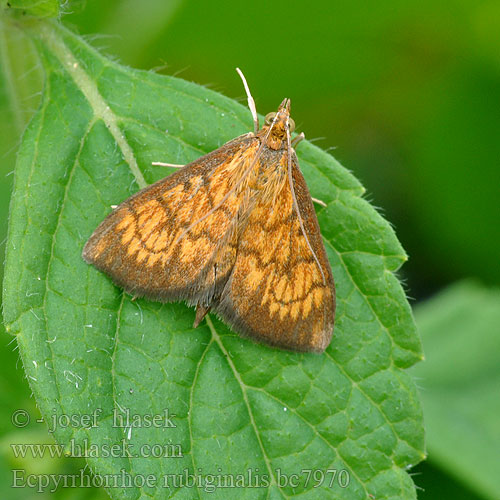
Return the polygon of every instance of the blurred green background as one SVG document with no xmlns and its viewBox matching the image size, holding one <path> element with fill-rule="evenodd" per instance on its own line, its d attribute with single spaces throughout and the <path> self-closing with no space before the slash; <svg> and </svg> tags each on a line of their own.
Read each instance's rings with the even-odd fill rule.
<svg viewBox="0 0 500 500">
<path fill-rule="evenodd" d="M 365 184 L 368 198 L 393 225 L 410 258 L 400 274 L 413 305 L 434 295 L 449 284 L 467 277 L 491 287 L 500 284 L 500 4 L 497 0 L 425 0 L 342 2 L 336 0 L 227 2 L 220 0 L 107 0 L 88 0 L 84 8 L 81 2 L 66 4 L 63 20 L 107 54 L 130 66 L 174 74 L 207 86 L 244 102 L 244 92 L 234 67 L 239 66 L 245 73 L 260 113 L 274 111 L 284 97 L 291 98 L 293 115 L 298 130 L 337 158 Z M 1 74 L 0 79 L 0 240 L 4 251 L 8 206 L 16 151 L 24 125 L 37 106 L 42 79 L 36 58 L 23 34 L 3 24 L 0 35 Z M 15 408 L 35 409 L 9 336 L 1 335 L 1 361 L 0 490 L 5 498 L 27 498 L 30 492 L 7 490 L 13 465 L 7 444 L 15 439 L 9 417 Z M 439 460 L 434 460 L 431 446 L 429 460 L 412 470 L 420 498 L 461 499 L 490 498 Z M 97 498 L 98 492 L 61 491 L 61 498 Z M 32 426 L 41 441 L 47 438 L 44 427 Z M 492 335 L 500 336 L 499 324 L 492 324 Z M 464 348 L 472 336 L 464 336 Z"/>
</svg>

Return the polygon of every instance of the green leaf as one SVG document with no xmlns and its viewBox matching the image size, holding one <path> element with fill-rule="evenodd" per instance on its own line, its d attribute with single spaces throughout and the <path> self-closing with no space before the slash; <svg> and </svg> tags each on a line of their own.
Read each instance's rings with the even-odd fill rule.
<svg viewBox="0 0 500 500">
<path fill-rule="evenodd" d="M 403 369 L 421 359 L 421 346 L 404 293 L 394 273 L 407 258 L 388 223 L 361 197 L 363 189 L 357 180 L 328 155 L 305 141 L 298 149 L 300 164 L 313 195 L 328 203 L 317 213 L 339 292 L 334 341 L 323 355 L 287 353 L 242 339 L 213 318 L 192 330 L 194 311 L 179 303 L 167 304 L 131 300 L 106 277 L 81 260 L 81 250 L 87 238 L 112 207 L 142 187 L 166 175 L 164 168 L 151 166 L 152 161 L 187 163 L 253 127 L 248 109 L 212 91 L 176 78 L 125 68 L 106 59 L 78 37 L 55 23 L 41 22 L 32 29 L 47 73 L 43 102 L 26 132 L 18 158 L 10 220 L 4 291 L 4 318 L 10 332 L 16 334 L 25 369 L 43 415 L 87 415 L 100 408 L 97 427 L 59 427 L 54 432 L 59 443 L 91 443 L 101 447 L 126 440 L 140 456 L 140 445 L 171 445 L 170 452 L 182 449 L 182 458 L 90 457 L 87 462 L 99 474 L 126 472 L 138 478 L 153 473 L 158 485 L 108 489 L 113 498 L 157 497 L 196 498 L 227 498 L 224 488 L 208 494 L 207 488 L 177 488 L 183 471 L 200 474 L 224 474 L 253 476 L 253 484 L 261 477 L 261 488 L 238 489 L 238 498 L 286 498 L 302 492 L 302 497 L 361 499 L 415 498 L 414 484 L 404 469 L 424 458 L 422 412 L 413 381 Z M 175 427 L 113 427 L 113 411 L 136 414 L 162 415 L 166 408 Z M 164 474 L 178 475 L 175 483 L 165 487 Z M 298 486 L 284 484 L 285 478 L 293 481 L 298 477 Z"/>
<path fill-rule="evenodd" d="M 4 244 L 7 232 L 7 218 L 9 200 L 12 187 L 12 173 L 14 169 L 16 148 L 19 143 L 24 129 L 33 113 L 39 104 L 39 95 L 41 91 L 41 70 L 38 66 L 38 57 L 29 38 L 25 36 L 16 28 L 5 22 L 0 11 L 0 157 L 0 176 L 2 180 L 0 184 L 0 245 L 0 253 L 4 252 Z M 0 271 L 0 277 L 3 277 L 3 267 Z"/>
<path fill-rule="evenodd" d="M 418 307 L 416 312 L 417 320 L 426 348 L 426 362 L 413 369 L 420 387 L 426 418 L 429 459 L 486 498 L 497 499 L 500 488 L 498 465 L 500 461 L 500 400 L 499 396 L 500 380 L 498 354 L 500 350 L 500 289 L 486 289 L 474 283 L 464 282 L 453 286 L 435 298 Z"/>
<path fill-rule="evenodd" d="M 14 11 L 18 11 L 24 15 L 28 15 L 42 18 L 49 17 L 57 17 L 59 14 L 59 0 L 2 0 L 2 7 L 11 9 Z"/>
</svg>

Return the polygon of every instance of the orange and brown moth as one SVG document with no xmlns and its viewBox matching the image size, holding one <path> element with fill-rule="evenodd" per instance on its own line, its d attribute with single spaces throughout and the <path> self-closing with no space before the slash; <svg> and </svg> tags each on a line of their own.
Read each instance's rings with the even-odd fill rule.
<svg viewBox="0 0 500 500">
<path fill-rule="evenodd" d="M 195 327 L 211 309 L 236 332 L 262 342 L 288 350 L 322 352 L 330 342 L 334 325 L 335 302 L 334 281 L 323 243 L 311 196 L 299 167 L 294 147 L 305 135 L 290 138 L 295 126 L 290 116 L 290 99 L 284 99 L 276 113 L 267 114 L 264 125 L 260 130 L 254 102 L 240 70 L 254 120 L 255 131 L 238 137 L 212 152 L 181 168 L 171 175 L 143 189 L 122 203 L 98 226 L 82 250 L 84 260 L 109 275 L 116 284 L 132 295 L 162 302 L 184 300 L 196 307 Z"/>
</svg>

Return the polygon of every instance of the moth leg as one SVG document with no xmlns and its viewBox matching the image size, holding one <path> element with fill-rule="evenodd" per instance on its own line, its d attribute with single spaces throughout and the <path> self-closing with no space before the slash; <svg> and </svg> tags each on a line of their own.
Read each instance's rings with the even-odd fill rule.
<svg viewBox="0 0 500 500">
<path fill-rule="evenodd" d="M 312 201 L 324 207 L 328 206 L 327 205 L 325 202 L 319 199 L 312 197 L 311 196 Z"/>
<path fill-rule="evenodd" d="M 291 142 L 292 147 L 295 147 L 301 140 L 305 139 L 305 134 L 302 132 L 294 138 Z"/>
<path fill-rule="evenodd" d="M 193 328 L 197 328 L 206 315 L 210 310 L 210 306 L 206 307 L 199 304 L 196 307 L 196 313 L 195 320 L 193 324 Z"/>
<path fill-rule="evenodd" d="M 160 162 L 152 162 L 152 165 L 157 166 L 161 166 L 175 168 L 183 168 L 185 165 L 176 164 Z"/>
<path fill-rule="evenodd" d="M 246 92 L 247 96 L 248 105 L 252 115 L 254 123 L 254 132 L 256 135 L 259 130 L 259 121 L 257 113 L 256 108 L 255 102 L 251 94 L 246 80 L 242 72 L 239 68 L 235 68 L 241 78 Z"/>
</svg>

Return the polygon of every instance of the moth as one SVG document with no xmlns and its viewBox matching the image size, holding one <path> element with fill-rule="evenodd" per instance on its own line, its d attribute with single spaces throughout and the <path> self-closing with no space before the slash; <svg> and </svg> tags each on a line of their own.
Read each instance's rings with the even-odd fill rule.
<svg viewBox="0 0 500 500">
<path fill-rule="evenodd" d="M 335 310 L 335 287 L 331 269 L 323 243 L 312 199 L 300 169 L 294 148 L 305 134 L 290 138 L 295 126 L 290 116 L 290 99 L 284 99 L 277 111 L 267 115 L 261 129 L 253 98 L 243 74 L 237 69 L 243 81 L 254 122 L 254 131 L 240 136 L 131 196 L 114 209 L 97 228 L 84 246 L 83 259 L 111 277 L 114 283 L 133 296 L 163 302 L 183 300 L 196 307 L 195 328 L 211 310 L 235 331 L 256 341 L 288 350 L 306 352 L 323 352 L 330 342 L 333 330 Z"/>
</svg>

